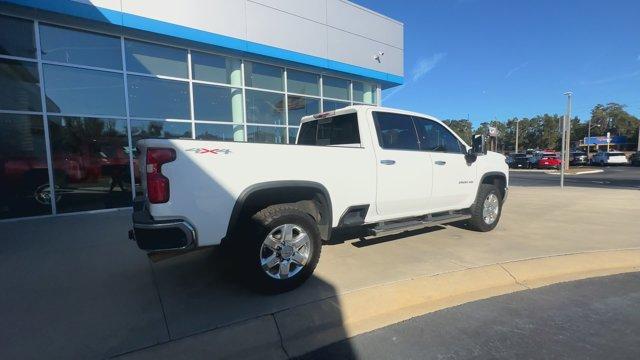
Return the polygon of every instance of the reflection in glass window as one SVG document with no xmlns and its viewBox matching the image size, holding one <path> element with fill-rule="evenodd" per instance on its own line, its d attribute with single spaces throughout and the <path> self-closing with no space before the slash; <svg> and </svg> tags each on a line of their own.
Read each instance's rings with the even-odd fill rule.
<svg viewBox="0 0 640 360">
<path fill-rule="evenodd" d="M 48 25 L 40 25 L 40 38 L 42 59 L 52 61 L 121 70 L 122 66 L 121 43 L 118 37 L 109 36 L 83 31 L 74 30 L 66 28 Z"/>
<path fill-rule="evenodd" d="M 316 120 L 318 122 L 318 126 L 316 140 L 316 145 L 326 146 L 335 145 L 360 144 L 360 140 L 357 117 L 357 113 L 350 113 L 324 119 Z"/>
<path fill-rule="evenodd" d="M 317 145 L 321 146 L 340 145 L 359 145 L 360 141 L 357 117 L 357 113 L 348 113 L 327 118 L 309 121 L 302 124 L 300 135 L 299 144 L 306 145 Z"/>
<path fill-rule="evenodd" d="M 243 141 L 244 127 L 243 125 L 229 125 L 217 124 L 195 123 L 196 139 L 201 140 L 224 141 Z"/>
<path fill-rule="evenodd" d="M 247 126 L 247 141 L 257 143 L 268 143 L 283 144 L 287 141 L 284 127 L 251 126 Z"/>
<path fill-rule="evenodd" d="M 307 121 L 302 124 L 300 128 L 298 137 L 297 144 L 306 145 L 316 145 L 316 138 L 318 127 L 318 121 Z"/>
<path fill-rule="evenodd" d="M 127 65 L 127 71 L 156 75 L 162 75 L 181 78 L 188 78 L 187 61 L 187 51 L 183 49 L 126 39 L 125 42 L 125 53 Z"/>
<path fill-rule="evenodd" d="M 368 104 L 376 104 L 376 87 L 374 84 L 363 82 L 359 82 L 353 81 L 353 100 L 357 102 Z"/>
<path fill-rule="evenodd" d="M 284 94 L 273 93 L 251 90 L 246 90 L 247 122 L 250 123 L 254 123 L 280 125 L 284 125 L 285 121 L 284 116 Z"/>
<path fill-rule="evenodd" d="M 417 137 L 416 130 L 411 117 L 406 115 L 378 112 L 374 112 L 373 115 L 380 147 L 387 149 L 412 150 L 418 150 L 419 147 Z"/>
<path fill-rule="evenodd" d="M 36 50 L 34 36 L 34 25 L 33 21 L 0 15 L 0 54 L 18 57 L 32 58 L 36 58 Z"/>
<path fill-rule="evenodd" d="M 297 96 L 290 95 L 288 98 L 288 124 L 296 126 L 300 124 L 300 121 L 302 117 L 319 113 L 320 111 L 320 100 L 313 98 L 308 98 Z"/>
<path fill-rule="evenodd" d="M 299 128 L 289 128 L 288 130 L 289 140 L 289 144 L 295 144 Z"/>
<path fill-rule="evenodd" d="M 326 76 L 323 76 L 323 96 L 326 98 L 332 98 L 337 99 L 350 100 L 349 87 L 350 81 L 348 80 Z"/>
<path fill-rule="evenodd" d="M 44 73 L 45 91 L 47 99 L 47 111 L 57 113 L 103 115 L 125 116 L 125 107 L 123 74 L 53 65 L 44 65 Z"/>
<path fill-rule="evenodd" d="M 0 114 L 0 219 L 51 214 L 51 198 L 46 156 L 43 121 L 41 116 L 30 115 Z"/>
<path fill-rule="evenodd" d="M 287 72 L 287 90 L 289 93 L 293 93 L 319 96 L 319 81 L 320 75 L 311 73 L 288 69 Z"/>
<path fill-rule="evenodd" d="M 454 153 L 463 153 L 463 148 L 461 144 L 453 134 L 442 125 L 434 121 L 426 119 L 414 118 L 415 123 L 418 133 L 421 150 Z"/>
<path fill-rule="evenodd" d="M 249 87 L 259 88 L 279 91 L 283 91 L 283 69 L 279 67 L 265 64 L 246 61 L 245 64 L 245 85 Z"/>
<path fill-rule="evenodd" d="M 57 211 L 63 213 L 68 212 L 123 207 L 130 206 L 132 198 L 126 120 L 119 119 L 49 116 L 49 128 L 57 198 Z"/>
<path fill-rule="evenodd" d="M 39 82 L 39 78 L 36 64 L 30 62 L 2 59 L 0 59 L 0 110 L 41 111 L 41 103 Z"/>
<path fill-rule="evenodd" d="M 328 100 L 324 100 L 323 103 L 323 111 L 331 111 L 343 108 L 344 107 L 348 106 L 351 104 L 349 102 L 335 101 Z"/>
<path fill-rule="evenodd" d="M 128 90 L 130 113 L 132 117 L 139 117 L 165 119 L 190 119 L 189 87 L 187 82 L 168 80 L 139 76 L 128 75 Z"/>
<path fill-rule="evenodd" d="M 191 55 L 193 79 L 197 80 L 220 83 L 228 84 L 236 86 L 241 86 L 241 61 L 237 59 L 216 55 L 197 52 L 193 51 Z"/>
<path fill-rule="evenodd" d="M 241 123 L 243 118 L 242 90 L 238 88 L 233 88 L 195 84 L 193 85 L 194 97 L 194 111 L 196 120 L 206 120 L 226 122 L 234 122 Z"/>
<path fill-rule="evenodd" d="M 143 139 L 152 138 L 175 139 L 183 138 L 184 139 L 192 139 L 191 130 L 191 123 L 187 122 L 159 121 L 137 120 L 131 119 L 131 131 L 134 148 L 137 141 Z"/>
</svg>

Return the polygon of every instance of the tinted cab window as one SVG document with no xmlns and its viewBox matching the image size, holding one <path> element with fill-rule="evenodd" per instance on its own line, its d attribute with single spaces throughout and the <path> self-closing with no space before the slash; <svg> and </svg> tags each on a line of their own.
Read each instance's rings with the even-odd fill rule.
<svg viewBox="0 0 640 360">
<path fill-rule="evenodd" d="M 415 122 L 421 150 L 428 151 L 454 153 L 464 153 L 464 147 L 456 137 L 450 131 L 440 124 L 434 121 L 426 119 L 414 118 Z"/>
<path fill-rule="evenodd" d="M 411 117 L 406 115 L 380 112 L 374 112 L 373 117 L 380 146 L 385 149 L 412 150 L 419 150 L 417 138 L 416 130 Z"/>
<path fill-rule="evenodd" d="M 323 146 L 338 145 L 359 145 L 360 141 L 357 117 L 357 113 L 350 113 L 306 122 L 301 125 L 298 141 L 298 144 L 305 145 L 319 145 Z"/>
</svg>

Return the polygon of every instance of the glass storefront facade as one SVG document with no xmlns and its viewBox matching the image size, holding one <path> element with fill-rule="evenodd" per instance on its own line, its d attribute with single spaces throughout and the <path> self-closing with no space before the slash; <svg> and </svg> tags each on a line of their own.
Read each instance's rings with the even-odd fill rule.
<svg viewBox="0 0 640 360">
<path fill-rule="evenodd" d="M 145 138 L 178 138 L 287 144 L 295 141 L 301 117 L 354 104 L 378 104 L 378 84 L 261 62 L 110 34 L 101 33 L 0 14 L 0 150 L 0 219 L 44 215 L 130 206 L 139 177 L 135 165 L 135 141 Z"/>
</svg>

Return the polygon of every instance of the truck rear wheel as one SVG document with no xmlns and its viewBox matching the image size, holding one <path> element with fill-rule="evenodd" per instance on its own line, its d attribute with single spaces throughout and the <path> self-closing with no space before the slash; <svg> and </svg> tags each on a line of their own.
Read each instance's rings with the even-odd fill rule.
<svg viewBox="0 0 640 360">
<path fill-rule="evenodd" d="M 493 230 L 497 225 L 501 215 L 502 205 L 502 198 L 498 187 L 492 184 L 481 184 L 478 191 L 475 203 L 470 209 L 472 217 L 470 221 L 471 228 L 477 231 L 486 232 Z"/>
<path fill-rule="evenodd" d="M 241 238 L 239 244 L 243 249 L 239 253 L 246 265 L 251 285 L 262 291 L 273 293 L 278 293 L 291 290 L 299 286 L 311 276 L 319 260 L 321 251 L 321 239 L 318 227 L 315 220 L 308 214 L 291 205 L 281 204 L 267 207 L 258 212 L 251 217 Z"/>
</svg>

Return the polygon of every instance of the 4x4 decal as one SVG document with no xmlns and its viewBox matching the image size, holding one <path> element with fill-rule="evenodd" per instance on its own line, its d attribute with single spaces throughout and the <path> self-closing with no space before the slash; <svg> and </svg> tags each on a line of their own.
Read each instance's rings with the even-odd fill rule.
<svg viewBox="0 0 640 360">
<path fill-rule="evenodd" d="M 190 152 L 194 152 L 198 154 L 204 154 L 208 153 L 213 154 L 230 154 L 232 150 L 226 149 L 218 149 L 198 148 L 189 148 L 191 149 L 187 149 L 184 151 Z"/>
</svg>

